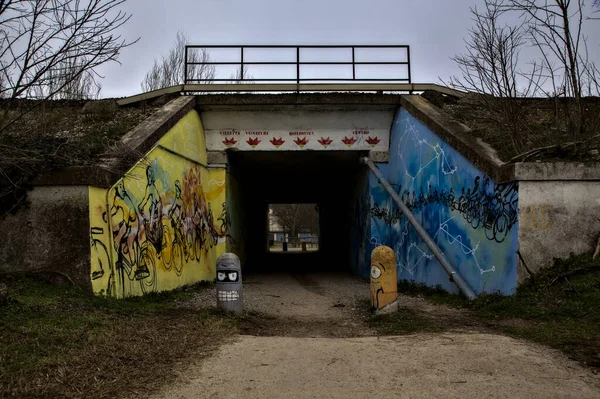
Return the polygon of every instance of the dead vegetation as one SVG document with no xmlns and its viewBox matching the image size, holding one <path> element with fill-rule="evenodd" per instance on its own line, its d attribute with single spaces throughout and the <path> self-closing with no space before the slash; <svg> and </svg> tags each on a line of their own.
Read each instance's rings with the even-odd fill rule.
<svg viewBox="0 0 600 399">
<path fill-rule="evenodd" d="M 496 102 L 509 101 L 517 102 L 521 115 L 518 128 L 521 145 L 518 152 L 510 138 L 514 126 L 505 124 L 502 119 L 497 117 L 497 113 L 491 112 L 489 107 L 490 99 L 484 102 L 480 101 L 481 94 L 471 93 L 459 100 L 447 97 L 437 93 L 426 92 L 423 96 L 435 105 L 441 108 L 452 117 L 470 128 L 473 135 L 482 139 L 493 147 L 502 161 L 506 162 L 565 161 L 592 162 L 600 161 L 600 97 L 584 97 L 582 101 L 586 115 L 587 130 L 595 133 L 582 140 L 574 141 L 567 125 L 568 121 L 563 110 L 566 99 L 526 98 L 508 100 L 500 98 L 492 99 Z"/>
<path fill-rule="evenodd" d="M 460 71 L 459 76 L 452 76 L 449 80 L 450 87 L 470 93 L 456 105 L 448 105 L 447 111 L 473 129 L 475 135 L 482 137 L 498 150 L 500 157 L 507 162 L 539 160 L 598 160 L 600 126 L 598 69 L 588 50 L 588 39 L 584 32 L 587 25 L 593 23 L 591 16 L 598 10 L 583 0 L 486 0 L 478 7 L 474 6 L 470 8 L 473 24 L 465 40 L 465 52 L 452 57 Z M 521 50 L 529 48 L 527 60 L 521 58 Z"/>
<path fill-rule="evenodd" d="M 30 277 L 4 275 L 2 281 L 6 295 L 0 306 L 0 331 L 3 338 L 0 342 L 0 397 L 30 397 L 43 398 L 76 397 L 111 398 L 120 397 L 145 397 L 160 386 L 177 378 L 180 363 L 190 364 L 208 355 L 236 331 L 235 320 L 225 317 L 213 309 L 194 310 L 177 306 L 204 287 L 184 288 L 178 291 L 124 300 L 94 297 L 76 287 L 67 285 L 53 285 Z"/>
<path fill-rule="evenodd" d="M 1 132 L 0 139 L 0 217 L 14 210 L 23 202 L 29 182 L 43 171 L 72 166 L 92 165 L 112 145 L 156 110 L 159 106 L 153 105 L 138 107 L 118 107 L 113 99 L 93 101 L 46 101 L 20 121 Z M 20 112 L 19 107 L 27 107 L 28 100 L 22 100 L 11 105 L 16 108 L 8 112 Z"/>
</svg>

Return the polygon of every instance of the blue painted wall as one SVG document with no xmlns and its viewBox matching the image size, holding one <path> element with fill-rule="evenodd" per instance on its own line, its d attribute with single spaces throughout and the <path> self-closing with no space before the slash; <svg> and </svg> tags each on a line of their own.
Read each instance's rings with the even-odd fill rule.
<svg viewBox="0 0 600 399">
<path fill-rule="evenodd" d="M 477 294 L 482 292 L 512 294 L 516 286 L 517 248 L 518 231 L 517 220 L 518 186 L 514 183 L 498 185 L 403 108 L 396 115 L 392 128 L 389 164 L 377 164 L 383 174 L 436 242 L 460 274 Z M 392 247 L 396 253 L 398 278 L 426 284 L 430 286 L 440 285 L 449 292 L 459 292 L 430 251 L 371 173 L 370 178 L 371 250 L 380 244 Z"/>
</svg>

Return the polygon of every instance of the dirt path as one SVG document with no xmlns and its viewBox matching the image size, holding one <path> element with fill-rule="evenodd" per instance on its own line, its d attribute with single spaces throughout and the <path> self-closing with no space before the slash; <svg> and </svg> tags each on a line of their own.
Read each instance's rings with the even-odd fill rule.
<svg viewBox="0 0 600 399">
<path fill-rule="evenodd" d="M 156 398 L 362 398 L 368 396 L 426 398 L 600 398 L 600 381 L 597 376 L 553 350 L 500 335 L 487 333 L 475 322 L 459 310 L 432 305 L 418 298 L 401 298 L 405 306 L 441 323 L 449 323 L 450 332 L 431 334 L 420 333 L 403 336 L 380 337 L 366 324 L 368 289 L 367 283 L 342 275 L 312 275 L 293 276 L 281 274 L 250 277 L 245 283 L 245 304 L 248 314 L 241 327 L 244 334 L 225 344 L 210 358 L 183 371 L 178 383 L 164 388 Z M 208 292 L 198 297 L 194 306 L 214 306 L 214 293 Z"/>
</svg>

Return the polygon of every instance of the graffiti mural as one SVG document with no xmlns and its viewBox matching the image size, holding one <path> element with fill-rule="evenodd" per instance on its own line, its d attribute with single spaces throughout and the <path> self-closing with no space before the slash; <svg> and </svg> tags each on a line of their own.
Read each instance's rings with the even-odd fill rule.
<svg viewBox="0 0 600 399">
<path fill-rule="evenodd" d="M 402 199 L 475 292 L 499 292 L 511 295 L 516 285 L 516 263 L 518 208 L 518 186 L 514 183 L 498 185 L 406 111 L 402 109 L 397 115 L 393 125 L 389 164 L 377 165 Z M 453 293 L 457 290 L 430 251 L 375 178 L 371 175 L 371 248 L 383 245 L 391 246 L 395 251 L 399 278 L 422 283 L 432 286 L 439 285 Z"/>
<path fill-rule="evenodd" d="M 95 293 L 121 297 L 171 289 L 202 280 L 211 280 L 214 276 L 216 258 L 224 252 L 227 233 L 225 201 L 225 169 L 208 169 L 188 159 L 161 148 L 162 141 L 171 141 L 170 132 L 160 142 L 158 147 L 153 149 L 109 190 L 90 188 L 90 200 L 92 285 Z M 195 135 L 203 133 L 197 115 L 194 110 L 173 127 L 186 141 L 186 135 Z M 181 132 L 181 125 L 189 127 Z"/>
<path fill-rule="evenodd" d="M 500 243 L 504 241 L 513 227 L 517 222 L 518 217 L 517 196 L 517 183 L 509 183 L 502 185 L 494 185 L 492 192 L 488 188 L 490 179 L 487 175 L 476 176 L 472 186 L 468 188 L 462 187 L 460 196 L 457 196 L 452 187 L 448 193 L 443 189 L 439 190 L 429 183 L 426 195 L 421 187 L 418 197 L 415 191 L 402 190 L 402 185 L 397 185 L 396 191 L 407 206 L 413 212 L 422 210 L 429 205 L 437 204 L 458 212 L 470 224 L 473 229 L 482 228 L 486 231 L 486 237 L 490 240 L 494 240 Z M 391 210 L 380 208 L 378 204 L 374 203 L 371 209 L 371 216 L 384 221 L 387 226 L 391 226 L 399 222 L 403 216 L 399 208 L 395 207 Z"/>
</svg>

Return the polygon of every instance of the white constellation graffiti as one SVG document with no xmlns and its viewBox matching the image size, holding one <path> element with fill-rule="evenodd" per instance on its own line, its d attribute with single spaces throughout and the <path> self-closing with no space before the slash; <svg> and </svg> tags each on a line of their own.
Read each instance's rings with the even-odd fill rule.
<svg viewBox="0 0 600 399">
<path fill-rule="evenodd" d="M 432 260 L 435 256 L 427 250 L 423 251 L 418 245 L 417 242 L 411 242 L 406 251 L 405 262 L 403 262 L 401 251 L 406 233 L 402 235 L 402 240 L 396 244 L 395 250 L 397 263 L 401 270 L 404 269 L 412 276 L 420 263 L 425 259 Z M 472 257 L 474 263 L 481 275 L 491 272 L 495 272 L 495 266 L 493 265 L 487 269 L 483 269 L 480 265 L 476 255 L 480 242 L 477 242 L 473 249 L 463 243 L 463 237 L 460 235 L 453 236 L 449 231 L 448 224 L 454 217 L 452 217 L 444 222 L 440 222 L 438 229 L 432 239 L 435 240 L 441 236 L 440 232 L 444 233 L 447 241 L 451 246 L 458 244 L 464 254 Z M 421 254 L 411 265 L 410 259 L 411 259 L 410 253 L 413 248 Z M 408 226 L 404 229 L 407 230 Z"/>
<path fill-rule="evenodd" d="M 397 151 L 405 171 L 405 174 L 414 181 L 429 165 L 436 161 L 441 160 L 441 172 L 445 175 L 450 175 L 455 173 L 459 169 L 455 166 L 451 166 L 446 157 L 445 150 L 441 147 L 439 143 L 431 144 L 425 139 L 419 137 L 419 132 L 416 126 L 412 124 L 409 117 L 397 121 L 396 124 L 405 123 L 405 129 L 399 141 Z M 411 138 L 414 142 L 414 147 L 419 149 L 419 170 L 413 175 L 410 174 L 401 149 L 408 147 L 402 145 L 402 144 L 406 137 L 406 141 Z M 427 160 L 425 164 L 423 164 L 423 146 L 429 147 L 435 154 L 431 159 Z"/>
</svg>

